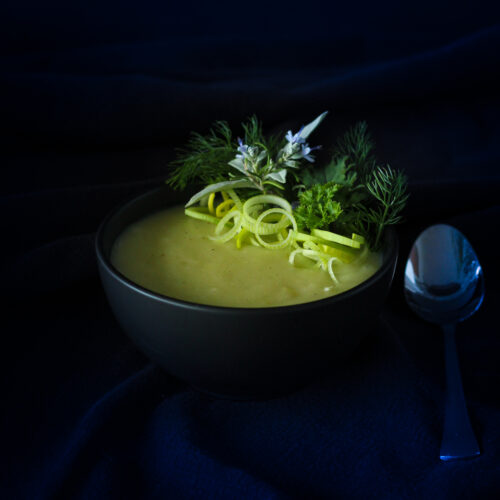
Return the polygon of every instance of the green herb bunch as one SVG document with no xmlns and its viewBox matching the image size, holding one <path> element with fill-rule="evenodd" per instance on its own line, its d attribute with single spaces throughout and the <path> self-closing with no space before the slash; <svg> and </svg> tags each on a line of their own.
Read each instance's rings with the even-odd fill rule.
<svg viewBox="0 0 500 500">
<path fill-rule="evenodd" d="M 213 192 L 230 189 L 234 189 L 245 200 L 245 194 L 257 192 L 283 194 L 294 193 L 294 214 L 298 225 L 302 230 L 325 229 L 349 236 L 353 233 L 363 235 L 372 250 L 380 249 L 384 228 L 402 222 L 401 214 L 408 198 L 406 177 L 401 173 L 389 166 L 379 166 L 374 154 L 374 143 L 368 132 L 366 122 L 359 122 L 351 128 L 335 143 L 328 163 L 322 167 L 313 166 L 315 159 L 312 153 L 321 146 L 310 147 L 306 140 L 326 116 L 326 111 L 294 134 L 289 130 L 285 136 L 265 137 L 261 123 L 254 116 L 242 124 L 242 136 L 235 139 L 227 122 L 217 121 L 206 136 L 194 132 L 186 147 L 180 150 L 167 183 L 175 188 L 183 189 L 192 184 L 201 184 L 206 186 L 190 199 L 187 206 L 197 202 Z"/>
<path fill-rule="evenodd" d="M 380 249 L 384 229 L 388 226 L 396 224 L 402 221 L 401 213 L 405 206 L 408 198 L 406 177 L 388 165 L 383 167 L 378 165 L 373 152 L 374 144 L 368 132 L 366 122 L 360 122 L 346 132 L 338 141 L 332 155 L 331 161 L 323 168 L 304 170 L 299 196 L 299 205 L 294 212 L 298 215 L 297 222 L 301 228 L 311 230 L 317 228 L 318 220 L 323 220 L 325 225 L 320 229 L 326 229 L 347 235 L 354 233 L 364 236 L 373 250 Z M 325 218 L 323 213 L 331 211 L 333 201 L 339 204 L 335 208 L 341 213 L 337 218 Z M 331 192 L 334 193 L 330 201 Z"/>
</svg>

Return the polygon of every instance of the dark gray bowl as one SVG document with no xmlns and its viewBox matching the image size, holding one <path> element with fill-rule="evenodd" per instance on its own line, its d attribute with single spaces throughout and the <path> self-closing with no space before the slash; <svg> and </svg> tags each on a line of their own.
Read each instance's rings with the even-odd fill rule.
<svg viewBox="0 0 500 500">
<path fill-rule="evenodd" d="M 292 392 L 324 374 L 339 361 L 347 359 L 370 329 L 379 314 L 391 286 L 398 254 L 398 241 L 394 230 L 386 231 L 383 265 L 372 277 L 354 288 L 335 296 L 306 304 L 267 308 L 227 308 L 196 304 L 161 295 L 145 289 L 124 277 L 110 263 L 111 248 L 118 235 L 129 225 L 147 215 L 186 199 L 164 186 L 132 200 L 109 214 L 98 230 L 96 244 L 99 269 L 103 285 L 114 314 L 127 334 L 144 353 L 170 373 L 197 388 L 216 396 L 238 399 L 271 397 Z"/>
</svg>

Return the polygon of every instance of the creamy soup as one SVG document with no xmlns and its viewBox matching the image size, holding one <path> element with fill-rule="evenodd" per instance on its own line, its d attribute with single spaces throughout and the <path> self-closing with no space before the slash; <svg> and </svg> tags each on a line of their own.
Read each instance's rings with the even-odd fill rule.
<svg viewBox="0 0 500 500">
<path fill-rule="evenodd" d="M 381 256 L 376 253 L 365 253 L 365 257 L 350 264 L 334 263 L 333 268 L 339 284 L 334 283 L 327 272 L 309 266 L 301 267 L 289 264 L 289 250 L 269 250 L 248 244 L 237 250 L 234 240 L 227 243 L 217 243 L 208 238 L 214 234 L 214 225 L 186 216 L 183 207 L 173 207 L 153 214 L 128 227 L 119 237 L 112 248 L 111 263 L 127 278 L 145 288 L 167 296 L 201 304 L 232 307 L 269 307 L 309 302 L 335 295 L 359 284 L 371 276 L 381 266 Z"/>
</svg>

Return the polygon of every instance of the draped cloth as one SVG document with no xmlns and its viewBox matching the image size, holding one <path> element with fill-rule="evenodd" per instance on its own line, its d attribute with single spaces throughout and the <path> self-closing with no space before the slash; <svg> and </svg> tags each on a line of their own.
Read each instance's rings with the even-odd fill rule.
<svg viewBox="0 0 500 500">
<path fill-rule="evenodd" d="M 265 43 L 261 40 L 173 38 L 164 40 L 104 42 L 87 46 L 51 47 L 3 55 L 1 68 L 2 218 L 2 383 L 0 497 L 5 498 L 216 498 L 337 498 L 344 499 L 497 498 L 500 491 L 500 348 L 497 323 L 499 265 L 497 253 L 500 121 L 499 79 L 500 27 L 490 24 L 410 49 L 378 51 L 355 38 Z M 376 144 L 377 158 L 407 173 L 411 195 L 403 224 L 398 228 L 401 250 L 393 288 L 379 318 L 353 357 L 326 377 L 293 394 L 265 401 L 216 400 L 185 385 L 142 355 L 121 330 L 108 306 L 97 272 L 93 241 L 98 224 L 114 206 L 162 183 L 169 173 L 169 163 L 192 129 L 203 133 L 215 119 L 226 119 L 233 127 L 255 112 L 268 131 L 297 129 L 325 110 L 331 112 L 310 141 L 328 148 L 336 137 L 357 120 L 366 120 Z M 479 256 L 485 274 L 486 296 L 478 313 L 457 327 L 457 342 L 466 399 L 482 455 L 472 460 L 444 463 L 439 460 L 444 398 L 443 339 L 439 328 L 418 319 L 405 304 L 402 291 L 404 264 L 413 240 L 428 224 L 448 222 L 464 232 Z"/>
</svg>

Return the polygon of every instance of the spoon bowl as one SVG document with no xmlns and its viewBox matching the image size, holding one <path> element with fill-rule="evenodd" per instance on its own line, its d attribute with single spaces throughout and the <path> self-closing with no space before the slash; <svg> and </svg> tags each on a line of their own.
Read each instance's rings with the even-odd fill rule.
<svg viewBox="0 0 500 500">
<path fill-rule="evenodd" d="M 463 321 L 472 315 L 481 305 L 484 295 L 484 282 L 482 269 L 478 259 L 471 245 L 461 232 L 451 226 L 443 224 L 439 224 L 430 227 L 420 234 L 412 248 L 407 263 L 405 273 L 405 296 L 410 307 L 423 319 L 432 323 L 441 325 Z"/>
<path fill-rule="evenodd" d="M 479 455 L 479 448 L 470 424 L 464 397 L 458 361 L 454 334 L 456 324 L 466 319 L 476 312 L 482 303 L 485 289 L 482 269 L 476 254 L 465 236 L 453 226 L 438 224 L 429 227 L 418 236 L 410 252 L 406 266 L 404 288 L 406 300 L 411 309 L 424 320 L 441 326 L 445 335 L 446 389 L 444 429 L 440 455 L 441 460 L 468 458 Z"/>
</svg>

